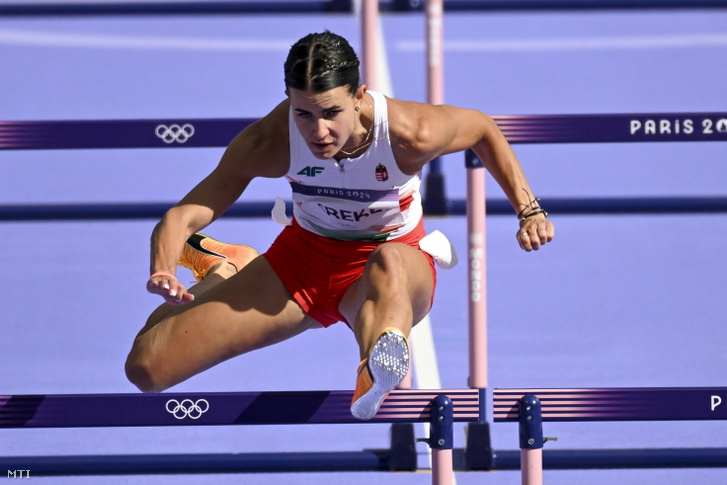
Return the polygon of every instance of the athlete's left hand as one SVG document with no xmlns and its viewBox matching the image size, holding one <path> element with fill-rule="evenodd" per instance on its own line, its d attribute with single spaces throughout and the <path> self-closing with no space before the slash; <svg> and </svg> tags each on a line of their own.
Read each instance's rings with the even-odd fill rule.
<svg viewBox="0 0 727 485">
<path fill-rule="evenodd" d="M 517 240 L 521 248 L 526 251 L 538 250 L 543 245 L 553 240 L 555 232 L 553 224 L 542 214 L 538 214 L 523 220 L 517 234 Z"/>
</svg>

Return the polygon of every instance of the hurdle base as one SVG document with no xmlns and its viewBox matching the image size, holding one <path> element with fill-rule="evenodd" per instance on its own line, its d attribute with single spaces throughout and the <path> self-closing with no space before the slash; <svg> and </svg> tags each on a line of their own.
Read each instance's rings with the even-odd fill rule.
<svg viewBox="0 0 727 485">
<path fill-rule="evenodd" d="M 413 423 L 392 423 L 391 428 L 390 453 L 388 462 L 390 471 L 416 471 L 418 466 L 417 460 L 416 441 Z"/>
<path fill-rule="evenodd" d="M 102 455 L 32 456 L 0 457 L 0 468 L 6 467 L 11 470 L 22 468 L 31 470 L 33 477 L 48 476 L 133 475 L 181 474 L 240 473 L 326 472 L 389 471 L 389 450 L 366 450 L 357 452 L 316 452 L 260 453 L 181 454 Z"/>
<path fill-rule="evenodd" d="M 727 468 L 727 448 L 658 448 L 654 449 L 601 449 L 573 450 L 543 450 L 543 469 L 554 470 L 626 469 L 675 468 Z M 520 450 L 499 450 L 494 453 L 492 470 L 517 470 L 521 469 Z"/>
<path fill-rule="evenodd" d="M 449 212 L 449 204 L 445 194 L 445 180 L 443 172 L 434 172 L 430 170 L 425 179 L 425 189 L 424 198 L 422 202 L 423 210 L 426 215 L 447 215 Z"/>
<path fill-rule="evenodd" d="M 491 470 L 493 467 L 493 451 L 491 443 L 489 422 L 475 422 L 473 423 L 468 423 L 466 427 L 466 445 L 464 451 L 464 458 L 463 467 L 467 470 Z"/>
<path fill-rule="evenodd" d="M 355 452 L 327 452 L 198 454 L 136 455 L 21 456 L 0 458 L 0 469 L 30 469 L 35 476 L 124 475 L 238 473 L 329 472 L 392 471 L 390 450 L 373 449 Z M 581 450 L 543 450 L 543 469 L 555 470 L 681 468 L 727 468 L 727 448 L 666 448 L 662 449 L 603 449 Z M 496 450 L 492 455 L 491 471 L 508 471 L 520 469 L 520 450 Z M 453 469 L 459 472 L 476 471 L 466 464 L 466 449 L 453 449 Z"/>
</svg>

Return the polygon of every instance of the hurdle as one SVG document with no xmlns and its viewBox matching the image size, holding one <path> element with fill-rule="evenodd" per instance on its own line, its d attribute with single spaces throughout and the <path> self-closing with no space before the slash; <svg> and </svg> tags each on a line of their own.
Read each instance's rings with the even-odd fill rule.
<svg viewBox="0 0 727 485">
<path fill-rule="evenodd" d="M 137 148 L 224 148 L 237 133 L 257 120 L 253 118 L 233 118 L 205 119 L 180 119 L 17 121 L 0 121 L 0 150 L 126 149 Z M 511 144 L 527 144 L 691 142 L 727 141 L 727 112 L 707 113 L 650 113 L 547 115 L 493 115 L 494 120 Z M 563 214 L 636 213 L 727 213 L 727 196 L 705 197 L 549 198 L 548 205 L 551 212 Z M 148 203 L 82 204 L 16 204 L 0 205 L 0 221 L 85 220 L 108 219 L 159 219 L 174 202 L 153 202 Z M 485 189 L 472 186 L 467 199 L 431 201 L 431 206 L 446 208 L 444 215 L 465 215 L 484 205 L 483 215 L 499 215 L 512 214 L 512 209 L 507 200 L 492 199 L 468 207 L 467 200 L 475 196 L 473 192 Z M 273 202 L 236 202 L 223 217 L 269 217 Z M 465 166 L 470 174 L 484 170 L 472 152 L 465 152 Z M 478 174 L 471 180 L 475 183 L 485 175 Z M 287 202 L 289 213 L 293 204 Z"/>
<path fill-rule="evenodd" d="M 208 393 L 21 395 L 0 397 L 0 428 L 67 428 L 197 426 L 392 423 L 392 447 L 390 451 L 374 450 L 355 452 L 217 454 L 77 456 L 32 456 L 0 457 L 0 467 L 7 465 L 10 470 L 33 470 L 33 476 L 188 473 L 261 473 L 301 471 L 369 471 L 416 470 L 417 465 L 414 435 L 407 434 L 411 427 L 398 425 L 425 422 L 431 425 L 430 437 L 422 440 L 432 449 L 432 483 L 436 485 L 452 484 L 453 462 L 453 423 L 480 419 L 479 393 L 475 390 L 395 390 L 390 393 L 377 415 L 368 421 L 359 421 L 350 414 L 349 408 L 353 391 L 325 391 Z"/>
<path fill-rule="evenodd" d="M 727 400 L 727 387 L 702 388 L 678 388 L 604 388 L 582 389 L 493 389 L 493 413 L 495 422 L 518 422 L 520 450 L 520 464 L 523 485 L 539 485 L 543 483 L 543 468 L 556 469 L 594 468 L 727 467 L 727 448 L 620 450 L 565 450 L 543 453 L 543 445 L 548 439 L 543 436 L 542 422 L 546 421 L 561 422 L 723 420 L 727 419 L 727 407 L 721 403 Z"/>
<path fill-rule="evenodd" d="M 488 214 L 513 214 L 508 201 L 487 200 L 484 191 L 485 167 L 472 151 L 466 151 L 464 159 L 468 176 L 467 199 L 449 203 L 449 214 L 466 214 L 468 221 L 468 274 L 470 329 L 469 341 L 470 367 L 468 384 L 477 395 L 478 414 L 467 417 L 466 447 L 462 450 L 455 450 L 458 470 L 502 470 L 519 468 L 521 460 L 516 452 L 493 450 L 485 417 L 487 397 L 487 355 L 478 349 L 486 348 L 487 338 L 485 272 L 485 219 Z M 224 147 L 243 128 L 256 120 L 248 118 L 233 119 L 185 119 L 0 122 L 0 150 L 31 150 L 121 148 L 183 148 Z M 625 114 L 492 116 L 512 144 L 546 144 L 563 143 L 727 141 L 727 113 L 630 113 Z M 336 454 L 278 454 L 274 465 L 263 455 L 200 456 L 194 459 L 172 455 L 156 457 L 158 469 L 169 470 L 190 469 L 194 472 L 228 470 L 263 470 L 266 462 L 268 471 L 313 471 L 321 469 L 321 462 L 338 470 L 363 470 L 412 469 L 412 456 L 405 451 L 413 448 L 414 440 L 410 422 L 393 423 L 390 450 Z M 727 212 L 727 197 L 701 198 L 646 198 L 575 200 L 548 200 L 548 207 L 553 212 L 570 214 L 604 212 L 636 213 Z M 575 458 L 581 467 L 625 467 L 683 463 L 693 466 L 727 466 L 726 451 L 722 449 L 681 450 L 620 450 L 576 451 L 565 453 L 559 463 L 567 463 Z M 0 220 L 39 220 L 159 218 L 172 204 L 88 204 L 0 206 Z M 150 459 L 144 457 L 117 457 L 104 464 L 105 457 L 85 457 L 87 469 L 124 471 Z M 225 217 L 269 217 L 272 202 L 236 203 Z M 545 467 L 552 467 L 561 452 L 546 453 Z M 42 461 L 34 464 L 35 469 L 42 470 Z M 46 457 L 49 463 L 56 463 L 56 458 Z"/>
<path fill-rule="evenodd" d="M 493 117 L 503 133 L 510 143 L 584 143 L 704 141 L 727 141 L 727 116 L 723 113 L 689 113 L 675 114 L 656 114 L 503 116 Z M 467 194 L 466 201 L 467 227 L 469 366 L 469 386 L 483 391 L 489 388 L 487 353 L 488 332 L 487 328 L 486 249 L 486 219 L 485 166 L 472 150 L 465 150 L 465 167 L 467 171 Z M 488 422 L 481 421 L 467 426 L 466 462 L 471 469 L 498 469 L 510 457 L 511 465 L 523 469 L 523 484 L 538 485 L 543 481 L 529 481 L 537 472 L 530 473 L 531 468 L 542 467 L 542 457 L 536 450 L 533 457 L 523 452 L 520 462 L 512 463 L 512 454 L 492 452 Z M 533 426 L 533 421 L 527 420 L 520 427 Z M 542 449 L 542 432 L 539 441 L 533 437 Z M 721 466 L 727 466 L 727 460 L 720 460 Z"/>
</svg>

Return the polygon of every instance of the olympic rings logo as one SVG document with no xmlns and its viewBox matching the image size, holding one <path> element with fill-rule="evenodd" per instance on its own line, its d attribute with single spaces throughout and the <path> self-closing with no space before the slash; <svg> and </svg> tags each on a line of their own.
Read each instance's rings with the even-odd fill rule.
<svg viewBox="0 0 727 485">
<path fill-rule="evenodd" d="M 186 142 L 194 135 L 195 131 L 193 125 L 186 123 L 181 126 L 177 124 L 173 124 L 169 126 L 162 124 L 156 125 L 155 132 L 156 136 L 166 143 L 169 144 L 176 142 L 181 144 Z"/>
<path fill-rule="evenodd" d="M 170 399 L 166 404 L 166 410 L 176 418 L 180 420 L 188 417 L 195 420 L 200 418 L 203 414 L 209 410 L 210 406 L 207 400 L 203 399 L 200 399 L 195 402 L 190 399 L 185 399 L 180 402 L 174 399 Z"/>
</svg>

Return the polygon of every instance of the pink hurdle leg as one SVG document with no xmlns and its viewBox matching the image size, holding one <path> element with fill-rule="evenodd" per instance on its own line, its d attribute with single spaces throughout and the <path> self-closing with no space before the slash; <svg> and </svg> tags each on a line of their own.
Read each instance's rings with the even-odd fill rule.
<svg viewBox="0 0 727 485">
<path fill-rule="evenodd" d="M 432 485 L 453 485 L 454 480 L 453 479 L 453 449 L 432 449 Z"/>
<path fill-rule="evenodd" d="M 468 151 L 466 155 L 467 179 L 467 215 L 468 257 L 469 345 L 470 365 L 468 387 L 476 389 L 486 389 L 488 385 L 487 295 L 486 280 L 486 220 L 485 167 L 473 152 Z"/>
<path fill-rule="evenodd" d="M 432 485 L 453 485 L 453 463 L 452 459 L 453 445 L 453 425 L 454 419 L 453 404 L 450 398 L 445 395 L 440 395 L 433 399 L 431 406 L 430 425 L 430 435 L 428 443 L 432 451 Z"/>
<path fill-rule="evenodd" d="M 540 401 L 534 394 L 526 394 L 518 401 L 518 415 L 521 457 L 521 469 L 522 485 L 542 485 L 543 481 L 542 477 L 543 471 L 543 459 L 542 450 L 544 441 L 542 429 L 542 409 Z"/>
<path fill-rule="evenodd" d="M 379 12 L 378 0 L 363 0 L 361 13 L 362 31 L 363 82 L 367 84 L 369 89 L 376 90 L 381 89 L 378 85 L 378 77 L 379 79 L 377 52 Z"/>
<path fill-rule="evenodd" d="M 521 449 L 521 469 L 522 485 L 542 485 L 543 481 L 542 474 L 543 476 L 542 448 L 538 449 Z"/>
</svg>

